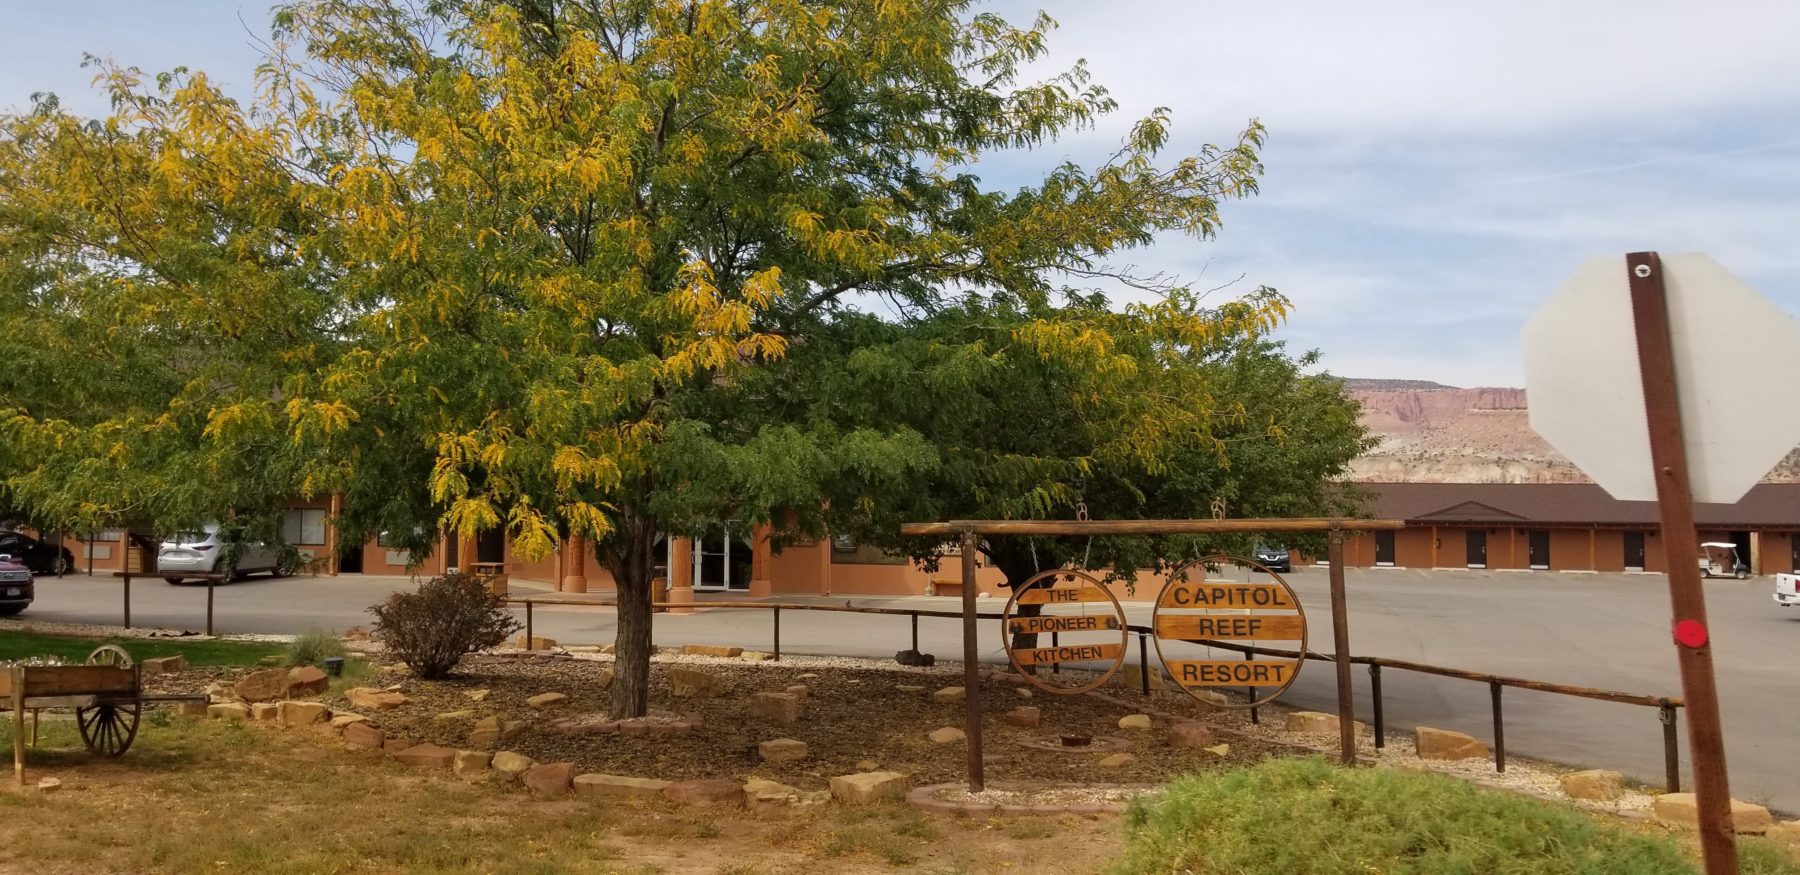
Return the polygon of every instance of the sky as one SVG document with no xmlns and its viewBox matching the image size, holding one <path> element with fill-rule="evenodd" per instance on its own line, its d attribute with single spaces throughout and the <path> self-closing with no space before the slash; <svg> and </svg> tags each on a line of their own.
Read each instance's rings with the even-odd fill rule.
<svg viewBox="0 0 1800 875">
<path fill-rule="evenodd" d="M 1058 21 L 1041 73 L 1083 60 L 1121 106 L 1097 127 L 1035 151 L 989 159 L 980 170 L 994 186 L 1015 187 L 1066 159 L 1093 165 L 1112 151 L 1133 121 L 1160 105 L 1172 110 L 1171 157 L 1209 143 L 1229 143 L 1253 116 L 1269 128 L 1260 195 L 1223 206 L 1224 226 L 1214 241 L 1172 236 L 1117 261 L 1166 271 L 1204 288 L 1276 286 L 1296 305 L 1282 336 L 1296 349 L 1320 349 L 1325 369 L 1344 376 L 1432 380 L 1453 385 L 1524 385 L 1518 331 L 1531 314 L 1587 258 L 1643 249 L 1707 252 L 1791 314 L 1800 311 L 1800 50 L 1800 4 L 1783 0 L 1512 2 L 1212 2 L 1208 0 L 1002 0 L 988 7 L 1020 23 L 1042 8 Z M 103 112 L 80 61 L 87 52 L 153 71 L 185 64 L 248 96 L 269 14 L 262 2 L 0 2 L 0 111 L 22 108 L 34 91 L 54 91 L 76 112 Z"/>
</svg>

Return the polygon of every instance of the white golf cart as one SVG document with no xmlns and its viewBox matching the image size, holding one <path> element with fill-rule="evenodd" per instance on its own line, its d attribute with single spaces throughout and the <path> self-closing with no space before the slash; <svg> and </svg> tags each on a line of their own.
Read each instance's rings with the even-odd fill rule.
<svg viewBox="0 0 1800 875">
<path fill-rule="evenodd" d="M 1698 559 L 1699 567 L 1704 577 L 1734 577 L 1740 580 L 1747 579 L 1750 575 L 1750 567 L 1739 555 L 1737 545 L 1729 542 L 1706 542 L 1701 544 L 1702 554 Z"/>
</svg>

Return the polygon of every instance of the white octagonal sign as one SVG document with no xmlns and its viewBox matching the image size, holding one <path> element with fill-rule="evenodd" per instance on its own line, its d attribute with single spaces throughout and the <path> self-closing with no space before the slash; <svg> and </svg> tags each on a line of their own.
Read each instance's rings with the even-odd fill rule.
<svg viewBox="0 0 1800 875">
<path fill-rule="evenodd" d="M 1800 442 L 1800 329 L 1791 317 L 1702 253 L 1662 256 L 1681 417 L 1694 501 L 1735 503 Z M 1625 259 L 1622 255 L 1593 259 L 1583 264 L 1526 325 L 1522 336 L 1531 426 L 1617 500 L 1657 499 Z"/>
</svg>

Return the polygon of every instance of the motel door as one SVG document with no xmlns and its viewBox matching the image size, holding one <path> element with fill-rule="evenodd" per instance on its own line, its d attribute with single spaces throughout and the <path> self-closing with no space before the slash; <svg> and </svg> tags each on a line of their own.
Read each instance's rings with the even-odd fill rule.
<svg viewBox="0 0 1800 875">
<path fill-rule="evenodd" d="M 1550 565 L 1550 543 L 1548 531 L 1537 530 L 1528 532 L 1528 559 L 1530 567 L 1537 569 L 1547 569 Z"/>
<path fill-rule="evenodd" d="M 1390 566 L 1395 564 L 1395 533 L 1389 530 L 1375 532 L 1375 560 L 1377 565 L 1385 565 Z"/>
<path fill-rule="evenodd" d="M 751 546 L 733 535 L 727 526 L 712 526 L 704 535 L 693 539 L 693 586 L 695 590 L 714 591 L 748 591 L 750 582 Z"/>
<path fill-rule="evenodd" d="M 1624 544 L 1623 566 L 1626 570 L 1641 571 L 1645 568 L 1645 533 L 1640 531 L 1624 532 L 1623 538 Z"/>
<path fill-rule="evenodd" d="M 1487 530 L 1475 529 L 1466 531 L 1466 563 L 1469 568 L 1485 568 L 1487 564 Z"/>
</svg>

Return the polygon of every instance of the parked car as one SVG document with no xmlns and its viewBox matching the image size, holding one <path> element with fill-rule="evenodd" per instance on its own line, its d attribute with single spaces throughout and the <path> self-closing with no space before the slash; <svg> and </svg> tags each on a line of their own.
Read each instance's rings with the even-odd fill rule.
<svg viewBox="0 0 1800 875">
<path fill-rule="evenodd" d="M 1286 547 L 1273 547 L 1258 545 L 1254 551 L 1256 560 L 1270 570 L 1279 573 L 1290 573 L 1292 569 L 1291 563 L 1290 552 Z"/>
<path fill-rule="evenodd" d="M 0 532 L 0 554 L 11 556 L 15 562 L 22 564 L 36 574 L 57 575 L 73 571 L 75 567 L 75 556 L 70 549 L 17 532 Z"/>
<path fill-rule="evenodd" d="M 170 584 L 180 584 L 189 576 L 223 573 L 222 556 L 225 546 L 217 523 L 207 523 L 200 531 L 183 532 L 166 539 L 159 548 L 157 559 L 157 572 Z M 261 542 L 249 542 L 244 544 L 234 569 L 234 579 L 265 571 L 278 578 L 289 576 L 295 569 L 282 563 L 277 549 Z"/>
<path fill-rule="evenodd" d="M 34 599 L 34 581 L 32 572 L 28 567 L 14 560 L 10 557 L 0 552 L 0 616 L 13 616 L 24 610 Z"/>
<path fill-rule="evenodd" d="M 1773 595 L 1773 599 L 1777 605 L 1784 607 L 1800 604 L 1800 574 L 1779 573 L 1775 577 L 1775 587 Z"/>
</svg>

